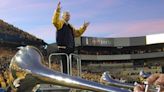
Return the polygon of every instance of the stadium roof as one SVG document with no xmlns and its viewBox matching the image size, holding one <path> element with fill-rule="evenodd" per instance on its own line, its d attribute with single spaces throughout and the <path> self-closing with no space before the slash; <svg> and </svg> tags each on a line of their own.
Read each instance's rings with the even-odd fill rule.
<svg viewBox="0 0 164 92">
<path fill-rule="evenodd" d="M 162 34 L 158 34 L 146 35 L 146 44 L 153 44 L 160 43 L 164 43 L 164 33 L 160 33 Z"/>
</svg>

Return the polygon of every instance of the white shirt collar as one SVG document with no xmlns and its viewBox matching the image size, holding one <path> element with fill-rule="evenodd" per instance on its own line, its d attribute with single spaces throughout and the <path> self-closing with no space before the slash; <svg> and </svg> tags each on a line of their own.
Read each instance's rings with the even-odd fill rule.
<svg viewBox="0 0 164 92">
<path fill-rule="evenodd" d="M 64 20 L 63 20 L 66 25 L 70 24 Z"/>
</svg>

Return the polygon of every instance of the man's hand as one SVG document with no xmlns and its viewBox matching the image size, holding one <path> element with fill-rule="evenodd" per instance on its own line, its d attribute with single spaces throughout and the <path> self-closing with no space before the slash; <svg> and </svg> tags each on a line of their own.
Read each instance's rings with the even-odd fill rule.
<svg viewBox="0 0 164 92">
<path fill-rule="evenodd" d="M 164 92 L 164 87 L 163 89 L 164 81 L 164 74 L 154 74 L 149 77 L 147 79 L 148 84 L 153 85 L 160 85 L 161 87 L 161 88 L 160 92 Z M 138 85 L 134 87 L 134 92 L 144 92 L 145 88 L 144 85 Z"/>
<path fill-rule="evenodd" d="M 154 74 L 150 76 L 147 80 L 147 81 L 149 84 L 160 85 L 164 85 L 164 74 Z"/>
<path fill-rule="evenodd" d="M 87 28 L 90 23 L 88 22 L 84 22 L 83 27 L 84 25 L 85 30 Z"/>
<path fill-rule="evenodd" d="M 61 8 L 60 3 L 61 5 L 60 1 L 57 6 L 57 11 L 59 11 L 60 13 Z"/>
<path fill-rule="evenodd" d="M 145 87 L 144 86 L 144 85 L 137 84 L 134 88 L 134 91 L 132 92 L 144 92 Z"/>
</svg>

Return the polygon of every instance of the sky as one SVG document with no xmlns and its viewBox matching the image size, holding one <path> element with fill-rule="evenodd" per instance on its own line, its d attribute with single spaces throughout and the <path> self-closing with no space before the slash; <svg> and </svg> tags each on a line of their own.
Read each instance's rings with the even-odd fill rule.
<svg viewBox="0 0 164 92">
<path fill-rule="evenodd" d="M 153 34 L 164 33 L 164 0 L 0 0 L 0 19 L 4 20 L 4 21 L 17 27 L 39 38 L 44 40 L 45 42 L 50 43 L 56 42 L 56 29 L 53 25 L 52 22 L 52 18 L 54 11 L 56 8 L 59 1 L 61 2 L 61 10 L 62 12 L 67 11 L 69 11 L 71 15 L 71 18 L 69 23 L 72 24 L 75 28 L 79 28 L 85 21 L 91 22 L 87 29 L 83 35 L 83 36 L 96 37 L 108 38 L 127 37 L 132 37 L 149 35 Z"/>
</svg>

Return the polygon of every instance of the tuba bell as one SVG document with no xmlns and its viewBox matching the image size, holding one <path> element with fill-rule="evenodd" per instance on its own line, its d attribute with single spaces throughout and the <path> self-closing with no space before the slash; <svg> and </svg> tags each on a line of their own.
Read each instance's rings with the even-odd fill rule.
<svg viewBox="0 0 164 92">
<path fill-rule="evenodd" d="M 35 47 L 31 46 L 27 46 L 25 47 L 21 47 L 20 49 L 12 59 L 10 65 L 10 70 L 12 73 L 13 78 L 14 76 L 14 84 L 16 88 L 17 86 L 17 92 L 31 92 L 31 91 L 35 85 L 44 83 L 49 84 L 53 84 L 57 85 L 62 86 L 73 88 L 88 90 L 98 92 L 129 92 L 128 90 L 122 89 L 115 87 L 110 86 L 106 86 L 96 82 L 92 82 L 84 79 L 73 76 L 72 76 L 55 71 L 48 68 L 41 64 L 44 62 L 44 61 L 42 53 Z"/>
</svg>

